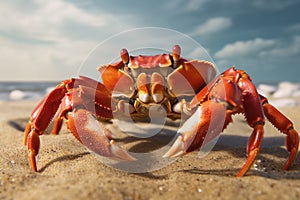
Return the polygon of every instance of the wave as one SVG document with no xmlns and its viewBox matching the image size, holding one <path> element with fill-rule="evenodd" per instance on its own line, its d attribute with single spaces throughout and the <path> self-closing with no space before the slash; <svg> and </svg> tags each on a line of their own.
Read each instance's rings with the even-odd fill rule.
<svg viewBox="0 0 300 200">
<path fill-rule="evenodd" d="M 294 98 L 299 98 L 300 96 L 300 83 L 296 83 L 284 81 L 277 84 L 259 84 L 257 88 L 259 93 L 269 98 L 269 102 L 276 107 L 293 107 L 298 105 L 298 101 Z"/>
<path fill-rule="evenodd" d="M 59 83 L 57 82 L 0 82 L 0 101 L 7 101 L 30 100 L 39 100 L 43 98 L 47 94 Z M 265 96 L 270 99 L 270 103 L 277 107 L 293 107 L 298 105 L 298 101 L 294 97 L 300 97 L 300 83 L 296 83 L 284 81 L 276 84 L 267 84 L 263 83 L 257 84 L 257 88 L 259 93 Z"/>
<path fill-rule="evenodd" d="M 44 96 L 58 84 L 58 82 L 0 82 L 0 100 L 6 101 L 13 100 L 11 101 L 22 100 L 38 100 L 42 98 Z"/>
</svg>

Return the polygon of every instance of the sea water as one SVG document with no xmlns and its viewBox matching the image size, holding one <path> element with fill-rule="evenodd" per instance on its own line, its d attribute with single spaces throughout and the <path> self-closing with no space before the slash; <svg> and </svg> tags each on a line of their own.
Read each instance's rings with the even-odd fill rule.
<svg viewBox="0 0 300 200">
<path fill-rule="evenodd" d="M 8 101 L 29 100 L 39 100 L 52 90 L 59 82 L 51 82 L 0 82 L 0 101 Z M 258 92 L 263 95 L 271 99 L 270 102 L 277 107 L 289 107 L 298 106 L 298 101 L 294 98 L 300 98 L 300 83 L 290 82 L 285 81 L 273 84 L 265 83 L 256 84 Z"/>
<path fill-rule="evenodd" d="M 58 83 L 59 82 L 0 82 L 0 101 L 7 101 L 14 100 L 12 101 L 23 100 L 39 100 L 55 87 Z"/>
</svg>

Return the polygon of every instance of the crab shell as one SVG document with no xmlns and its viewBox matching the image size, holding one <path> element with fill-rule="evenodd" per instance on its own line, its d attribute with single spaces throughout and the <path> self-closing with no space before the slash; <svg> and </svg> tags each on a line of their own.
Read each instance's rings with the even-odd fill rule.
<svg viewBox="0 0 300 200">
<path fill-rule="evenodd" d="M 199 92 L 204 87 L 216 76 L 216 70 L 214 65 L 210 62 L 202 60 L 187 60 L 183 58 L 180 58 L 180 47 L 176 44 L 172 51 L 172 55 L 168 54 L 163 54 L 151 56 L 140 55 L 138 56 L 129 56 L 127 49 L 121 49 L 121 61 L 99 67 L 103 83 L 107 89 L 111 91 L 114 96 L 124 96 L 133 99 L 138 98 L 138 100 L 145 104 L 152 104 L 159 103 L 166 98 L 185 96 L 193 96 Z"/>
</svg>

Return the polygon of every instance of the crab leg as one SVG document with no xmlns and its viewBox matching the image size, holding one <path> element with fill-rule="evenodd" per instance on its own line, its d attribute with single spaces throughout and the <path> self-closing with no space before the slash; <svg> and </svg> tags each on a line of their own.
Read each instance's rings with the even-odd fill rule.
<svg viewBox="0 0 300 200">
<path fill-rule="evenodd" d="M 39 151 L 40 143 L 39 136 L 43 134 L 53 117 L 57 111 L 60 105 L 61 100 L 64 96 L 66 92 L 66 87 L 64 86 L 70 82 L 66 81 L 60 84 L 41 101 L 38 105 L 33 111 L 30 119 L 26 127 L 24 134 L 24 145 L 27 145 L 29 158 L 31 167 L 33 171 L 37 171 L 36 163 L 35 158 Z"/>
<path fill-rule="evenodd" d="M 27 143 L 27 137 L 32 130 L 35 130 L 40 136 L 44 132 L 52 119 L 57 111 L 60 105 L 61 100 L 64 96 L 67 91 L 65 87 L 66 82 L 63 82 L 60 84 L 43 99 L 32 112 L 31 117 L 26 127 L 24 137 L 24 145 L 28 144 Z"/>
<path fill-rule="evenodd" d="M 267 98 L 266 98 L 261 95 L 260 97 L 263 106 L 264 112 L 267 118 L 278 130 L 287 135 L 286 140 L 286 145 L 287 149 L 290 153 L 289 157 L 286 163 L 283 167 L 284 170 L 286 170 L 291 166 L 295 159 L 297 155 L 299 146 L 299 136 L 297 132 L 293 127 L 293 123 L 279 111 L 273 106 L 269 104 Z"/>
<path fill-rule="evenodd" d="M 243 77 L 239 80 L 238 84 L 242 92 L 242 94 L 244 113 L 249 126 L 253 128 L 253 130 L 248 142 L 247 148 L 247 152 L 248 156 L 246 161 L 242 168 L 237 175 L 237 177 L 243 176 L 249 169 L 252 165 L 260 149 L 264 132 L 264 128 L 263 127 L 265 122 L 264 115 L 260 101 L 260 99 L 255 87 L 251 80 L 247 77 Z"/>
</svg>

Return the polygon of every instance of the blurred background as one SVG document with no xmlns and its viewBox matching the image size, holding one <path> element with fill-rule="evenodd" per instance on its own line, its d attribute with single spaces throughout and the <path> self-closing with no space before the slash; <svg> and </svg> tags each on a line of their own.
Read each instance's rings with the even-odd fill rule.
<svg viewBox="0 0 300 200">
<path fill-rule="evenodd" d="M 299 65 L 300 61 L 300 0 L 219 0 L 211 1 L 207 0 L 139 1 L 125 1 L 119 0 L 103 1 L 91 0 L 87 1 L 75 0 L 14 0 L 0 2 L 0 56 L 1 64 L 0 81 L 59 81 L 76 75 L 78 68 L 91 51 L 97 45 L 111 36 L 130 29 L 148 27 L 159 27 L 176 30 L 191 37 L 203 46 L 214 60 L 217 65 L 218 69 L 222 71 L 233 65 L 248 72 L 256 83 L 276 83 L 282 81 L 290 81 L 297 82 L 300 71 Z M 109 49 L 118 54 L 120 49 Z M 99 58 L 99 64 L 103 64 Z"/>
</svg>

